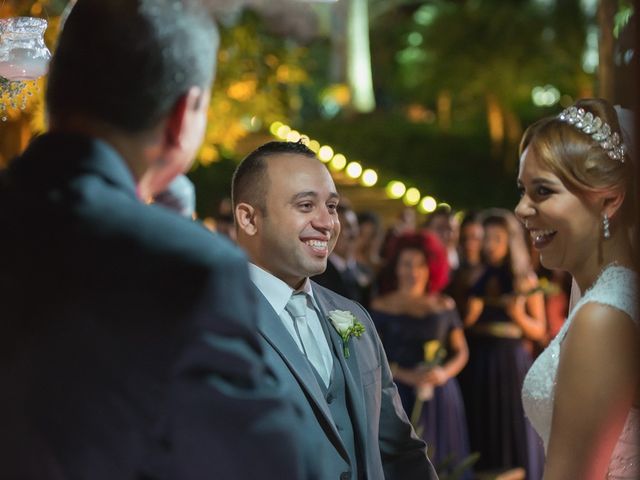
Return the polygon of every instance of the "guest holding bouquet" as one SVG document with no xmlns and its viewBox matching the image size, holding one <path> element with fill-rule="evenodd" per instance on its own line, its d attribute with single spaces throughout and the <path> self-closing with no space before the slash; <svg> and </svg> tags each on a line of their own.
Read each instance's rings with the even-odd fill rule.
<svg viewBox="0 0 640 480">
<path fill-rule="evenodd" d="M 371 314 L 381 336 L 404 407 L 418 432 L 427 443 L 432 461 L 440 471 L 450 470 L 469 454 L 464 407 L 456 376 L 467 362 L 468 352 L 461 322 L 452 299 L 439 293 L 447 282 L 448 274 L 446 250 L 434 234 L 424 232 L 401 235 L 394 243 L 390 263 L 382 273 L 380 296 L 372 300 Z M 470 478 L 470 472 L 466 472 L 464 478 Z M 451 468 L 443 467 L 447 463 Z"/>
</svg>

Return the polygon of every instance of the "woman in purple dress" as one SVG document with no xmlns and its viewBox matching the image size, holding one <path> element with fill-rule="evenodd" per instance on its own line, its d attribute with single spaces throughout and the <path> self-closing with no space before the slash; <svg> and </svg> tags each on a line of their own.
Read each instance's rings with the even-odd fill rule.
<svg viewBox="0 0 640 480">
<path fill-rule="evenodd" d="M 436 237 L 429 233 L 404 234 L 395 241 L 391 261 L 386 270 L 386 281 L 380 296 L 373 300 L 371 314 L 381 336 L 404 407 L 418 432 L 428 444 L 430 457 L 440 473 L 450 473 L 469 453 L 464 407 L 456 376 L 466 363 L 468 355 L 462 324 L 452 299 L 439 293 L 446 282 L 448 272 L 446 250 Z M 471 479 L 471 471 L 466 471 L 461 478 Z"/>
</svg>

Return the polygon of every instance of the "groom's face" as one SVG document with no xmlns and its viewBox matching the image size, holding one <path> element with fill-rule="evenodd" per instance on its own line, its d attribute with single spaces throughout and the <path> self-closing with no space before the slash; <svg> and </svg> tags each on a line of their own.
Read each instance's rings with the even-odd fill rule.
<svg viewBox="0 0 640 480">
<path fill-rule="evenodd" d="M 252 259 L 255 263 L 284 281 L 293 288 L 297 288 L 306 278 L 323 272 L 326 268 L 328 255 L 332 251 L 340 231 L 337 208 L 339 198 L 333 181 L 326 167 L 316 159 L 296 154 L 283 154 L 269 157 L 267 161 L 268 185 L 265 202 L 265 212 L 258 214 L 257 222 L 258 258 Z"/>
</svg>

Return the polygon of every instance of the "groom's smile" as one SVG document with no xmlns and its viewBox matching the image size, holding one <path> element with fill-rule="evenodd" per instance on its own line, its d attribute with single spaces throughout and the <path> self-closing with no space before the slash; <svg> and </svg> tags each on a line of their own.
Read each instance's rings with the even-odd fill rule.
<svg viewBox="0 0 640 480">
<path fill-rule="evenodd" d="M 320 257 L 327 257 L 329 254 L 328 246 L 329 244 L 328 240 L 308 239 L 310 240 L 302 240 L 306 245 L 310 247 L 312 253 Z"/>
</svg>

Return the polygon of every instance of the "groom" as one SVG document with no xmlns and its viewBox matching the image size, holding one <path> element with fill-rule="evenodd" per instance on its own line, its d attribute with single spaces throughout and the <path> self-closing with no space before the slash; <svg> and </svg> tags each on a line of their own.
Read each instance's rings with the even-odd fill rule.
<svg viewBox="0 0 640 480">
<path fill-rule="evenodd" d="M 360 305 L 314 283 L 308 278 L 324 271 L 340 231 L 337 209 L 339 197 L 329 171 L 303 143 L 269 142 L 251 153 L 238 167 L 233 178 L 232 192 L 238 242 L 249 254 L 251 276 L 265 310 L 270 313 L 259 320 L 258 326 L 275 359 L 276 371 L 287 385 L 292 396 L 313 420 L 307 425 L 300 426 L 319 444 L 317 466 L 327 479 L 436 479 L 436 475 L 427 457 L 425 444 L 416 437 L 403 410 L 381 345 L 369 315 Z M 365 329 L 359 337 L 352 335 L 344 344 L 333 322 L 340 319 L 350 322 L 351 317 Z"/>
</svg>

